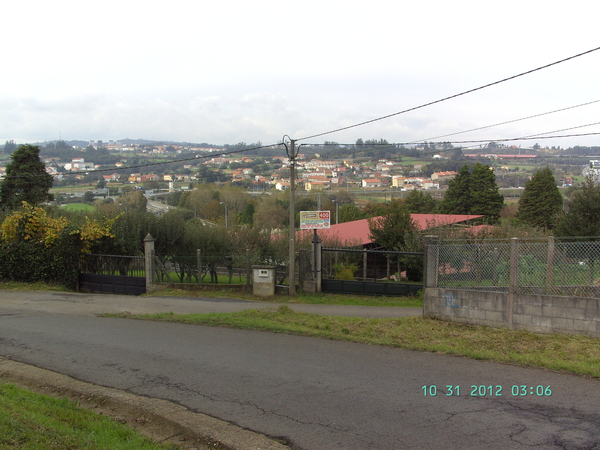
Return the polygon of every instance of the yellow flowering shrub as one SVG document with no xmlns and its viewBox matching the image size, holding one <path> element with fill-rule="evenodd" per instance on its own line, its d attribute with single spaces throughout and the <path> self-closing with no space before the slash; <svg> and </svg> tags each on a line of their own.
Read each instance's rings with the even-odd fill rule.
<svg viewBox="0 0 600 450">
<path fill-rule="evenodd" d="M 7 216 L 0 226 L 0 236 L 5 242 L 28 241 L 44 244 L 48 248 L 58 239 L 60 235 L 69 224 L 67 218 L 51 218 L 43 208 L 30 206 L 27 202 L 23 202 L 22 209 Z M 109 219 L 102 222 L 95 219 L 85 218 L 85 223 L 78 229 L 73 230 L 70 234 L 79 234 L 81 243 L 81 251 L 88 253 L 95 242 L 104 237 L 115 237 L 111 232 L 112 225 L 118 216 L 113 219 Z"/>
<path fill-rule="evenodd" d="M 80 229 L 73 232 L 74 233 L 79 233 L 82 244 L 82 252 L 89 253 L 91 248 L 96 241 L 104 237 L 114 237 L 111 231 L 112 225 L 118 216 L 112 219 L 108 219 L 101 223 L 95 219 L 90 220 L 88 216 L 85 219 L 85 223 Z"/>
<path fill-rule="evenodd" d="M 17 211 L 5 218 L 0 227 L 0 234 L 5 242 L 11 242 L 23 240 L 41 243 L 48 247 L 54 243 L 68 224 L 67 218 L 53 218 L 49 216 L 43 208 L 31 206 L 27 202 L 23 202 L 21 210 Z"/>
</svg>

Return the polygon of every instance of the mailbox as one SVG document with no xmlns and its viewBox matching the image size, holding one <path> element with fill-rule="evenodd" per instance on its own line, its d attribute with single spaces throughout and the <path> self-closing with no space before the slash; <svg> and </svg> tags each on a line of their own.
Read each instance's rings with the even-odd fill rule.
<svg viewBox="0 0 600 450">
<path fill-rule="evenodd" d="M 275 295 L 276 266 L 270 266 L 256 265 L 252 266 L 253 272 L 253 294 L 257 296 L 266 297 Z"/>
</svg>

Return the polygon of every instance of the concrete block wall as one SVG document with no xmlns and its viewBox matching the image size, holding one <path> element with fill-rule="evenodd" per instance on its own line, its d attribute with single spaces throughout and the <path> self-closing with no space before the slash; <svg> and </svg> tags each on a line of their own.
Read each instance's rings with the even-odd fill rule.
<svg viewBox="0 0 600 450">
<path fill-rule="evenodd" d="M 423 313 L 425 317 L 433 317 L 457 322 L 515 329 L 524 329 L 536 332 L 552 332 L 574 334 L 583 334 L 600 337 L 600 298 L 579 298 L 537 295 L 512 294 L 512 310 L 509 315 L 509 293 L 486 292 L 456 289 L 425 288 L 423 304 Z"/>
</svg>

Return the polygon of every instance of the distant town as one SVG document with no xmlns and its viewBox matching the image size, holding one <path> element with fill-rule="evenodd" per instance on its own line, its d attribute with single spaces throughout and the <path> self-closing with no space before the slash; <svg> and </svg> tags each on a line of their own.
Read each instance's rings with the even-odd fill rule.
<svg viewBox="0 0 600 450">
<path fill-rule="evenodd" d="M 600 147 L 576 147 L 568 149 L 535 147 L 530 148 L 510 147 L 491 143 L 477 150 L 453 148 L 450 144 L 439 145 L 427 143 L 409 148 L 388 143 L 384 140 L 360 141 L 353 145 L 341 145 L 330 141 L 320 146 L 303 146 L 296 159 L 296 185 L 299 190 L 309 191 L 348 190 L 381 190 L 397 191 L 426 190 L 433 193 L 437 190 L 444 189 L 464 164 L 479 162 L 489 165 L 495 172 L 498 185 L 501 189 L 520 189 L 536 169 L 548 166 L 552 168 L 559 186 L 568 187 L 580 181 L 587 173 L 600 171 Z M 283 147 L 262 147 L 260 143 L 217 146 L 208 144 L 156 143 L 145 141 L 110 141 L 68 142 L 62 141 L 38 144 L 48 172 L 55 178 L 55 189 L 68 188 L 64 194 L 82 195 L 79 190 L 94 187 L 93 193 L 97 196 L 110 195 L 110 186 L 128 185 L 135 189 L 171 191 L 188 189 L 196 183 L 227 184 L 257 191 L 277 190 L 284 191 L 290 188 L 290 162 Z M 0 153 L 0 179 L 4 176 L 12 152 L 18 146 L 9 140 Z"/>
</svg>

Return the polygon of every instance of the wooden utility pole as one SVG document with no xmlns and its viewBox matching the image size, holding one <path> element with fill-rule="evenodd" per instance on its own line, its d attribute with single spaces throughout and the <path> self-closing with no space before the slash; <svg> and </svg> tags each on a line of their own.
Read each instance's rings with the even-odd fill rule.
<svg viewBox="0 0 600 450">
<path fill-rule="evenodd" d="M 288 262 L 289 272 L 288 276 L 289 284 L 289 295 L 292 296 L 296 294 L 295 277 L 295 175 L 295 159 L 297 155 L 297 151 L 295 145 L 295 140 L 290 139 L 289 149 L 287 144 L 285 144 L 288 158 L 290 162 L 290 201 L 289 210 L 290 214 L 289 219 L 289 264 Z"/>
</svg>

